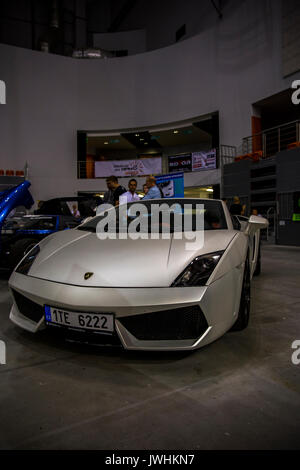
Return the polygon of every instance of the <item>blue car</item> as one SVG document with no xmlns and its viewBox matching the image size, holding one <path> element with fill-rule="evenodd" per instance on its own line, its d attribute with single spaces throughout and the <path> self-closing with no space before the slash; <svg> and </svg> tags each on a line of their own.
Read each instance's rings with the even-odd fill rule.
<svg viewBox="0 0 300 470">
<path fill-rule="evenodd" d="M 80 224 L 83 219 L 95 213 L 93 209 L 99 204 L 99 199 L 92 196 L 82 197 L 58 198 L 44 201 L 40 208 L 36 211 L 34 215 L 18 215 L 13 213 L 17 207 L 22 206 L 29 210 L 35 202 L 29 192 L 30 182 L 24 181 L 19 185 L 9 190 L 3 191 L 0 195 L 0 268 L 13 269 L 18 263 L 40 240 L 53 233 L 59 231 L 73 228 Z M 80 217 L 74 217 L 71 212 L 72 206 L 75 202 L 80 211 Z"/>
<path fill-rule="evenodd" d="M 34 203 L 34 201 L 28 189 L 31 185 L 29 181 L 25 181 L 20 184 L 10 189 L 0 192 L 0 230 L 1 230 L 6 218 L 19 206 L 23 206 L 27 209 L 30 209 Z M 1 251 L 1 245 L 0 248 Z"/>
<path fill-rule="evenodd" d="M 1 243 L 0 266 L 6 269 L 13 269 L 24 256 L 41 240 L 47 236 L 58 231 L 73 228 L 79 224 L 80 220 L 76 219 L 72 216 L 56 215 L 24 215 L 6 218 L 1 230 Z"/>
</svg>

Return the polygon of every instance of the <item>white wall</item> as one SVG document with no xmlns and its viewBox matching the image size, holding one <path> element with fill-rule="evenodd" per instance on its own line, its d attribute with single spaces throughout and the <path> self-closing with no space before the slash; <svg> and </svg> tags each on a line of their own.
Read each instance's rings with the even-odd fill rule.
<svg viewBox="0 0 300 470">
<path fill-rule="evenodd" d="M 17 170 L 22 170 L 27 160 L 29 167 L 29 171 L 34 197 L 40 199 L 52 196 L 56 193 L 61 194 L 76 190 L 76 129 L 78 110 L 78 76 L 77 72 L 78 64 L 75 60 L 54 55 L 50 55 L 10 46 L 0 45 L 0 75 L 6 83 L 7 89 L 7 105 L 0 105 L 0 168 L 11 168 Z"/>
<path fill-rule="evenodd" d="M 111 129 L 155 125 L 172 121 L 178 121 L 219 110 L 221 122 L 221 143 L 231 145 L 238 145 L 243 137 L 251 134 L 251 103 L 270 95 L 290 86 L 291 80 L 283 80 L 281 70 L 281 52 L 280 3 L 273 0 L 244 0 L 215 26 L 188 40 L 180 42 L 175 45 L 132 57 L 116 59 L 100 64 L 94 61 L 86 63 L 79 69 L 80 83 L 87 83 L 86 88 L 80 90 L 79 102 L 81 127 L 91 129 Z M 105 110 L 100 117 L 100 110 Z M 106 112 L 110 108 L 113 112 Z"/>
<path fill-rule="evenodd" d="M 104 181 L 76 181 L 76 130 L 105 130 L 131 128 L 163 124 L 187 119 L 220 110 L 220 139 L 222 144 L 239 145 L 242 138 L 251 134 L 251 104 L 289 87 L 293 79 L 300 78 L 299 73 L 282 80 L 281 53 L 280 2 L 272 0 L 244 0 L 232 11 L 228 10 L 222 21 L 192 38 L 162 49 L 133 56 L 103 60 L 78 60 L 0 45 L 0 79 L 5 81 L 7 86 L 7 105 L 0 105 L 0 167 L 21 169 L 28 160 L 34 196 L 38 199 L 71 194 L 88 186 L 92 189 L 105 189 Z"/>
</svg>

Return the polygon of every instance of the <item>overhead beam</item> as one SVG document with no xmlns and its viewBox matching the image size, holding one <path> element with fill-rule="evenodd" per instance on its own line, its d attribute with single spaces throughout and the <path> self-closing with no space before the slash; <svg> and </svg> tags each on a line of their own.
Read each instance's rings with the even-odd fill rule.
<svg viewBox="0 0 300 470">
<path fill-rule="evenodd" d="M 213 6 L 217 12 L 220 20 L 221 18 L 222 20 L 223 16 L 221 9 L 221 1 L 219 0 L 219 5 L 218 7 L 215 0 L 211 0 L 211 2 Z"/>
</svg>

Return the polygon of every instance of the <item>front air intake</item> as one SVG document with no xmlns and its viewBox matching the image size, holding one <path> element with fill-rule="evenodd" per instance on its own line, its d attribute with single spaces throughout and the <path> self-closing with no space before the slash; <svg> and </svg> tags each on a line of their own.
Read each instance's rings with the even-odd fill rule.
<svg viewBox="0 0 300 470">
<path fill-rule="evenodd" d="M 161 340 L 178 340 L 197 339 L 208 329 L 208 324 L 204 315 L 199 306 L 192 306 L 144 314 L 118 318 L 120 322 L 133 336 L 140 340 L 158 341 Z"/>
<path fill-rule="evenodd" d="M 44 307 L 32 301 L 18 292 L 16 290 L 12 289 L 13 296 L 17 306 L 20 313 L 29 319 L 37 323 L 39 322 L 44 315 Z"/>
</svg>

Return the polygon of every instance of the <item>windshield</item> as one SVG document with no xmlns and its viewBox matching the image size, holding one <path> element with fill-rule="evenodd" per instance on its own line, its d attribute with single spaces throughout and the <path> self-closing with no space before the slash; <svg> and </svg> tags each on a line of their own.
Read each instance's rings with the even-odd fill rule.
<svg viewBox="0 0 300 470">
<path fill-rule="evenodd" d="M 135 202 L 125 205 L 121 205 L 100 214 L 77 228 L 80 230 L 98 232 L 102 227 L 103 231 L 119 233 L 126 231 L 135 224 L 137 232 L 160 233 L 167 231 L 171 233 L 187 230 L 197 231 L 202 229 L 207 230 L 227 229 L 225 216 L 221 202 L 207 199 L 165 199 L 161 200 L 150 200 Z M 115 223 L 110 225 L 108 215 Z"/>
<path fill-rule="evenodd" d="M 56 229 L 57 218 L 54 216 L 43 216 L 27 215 L 29 216 L 15 217 L 9 217 L 6 219 L 1 232 L 4 233 L 10 233 L 21 230 L 48 230 L 52 231 Z"/>
</svg>

